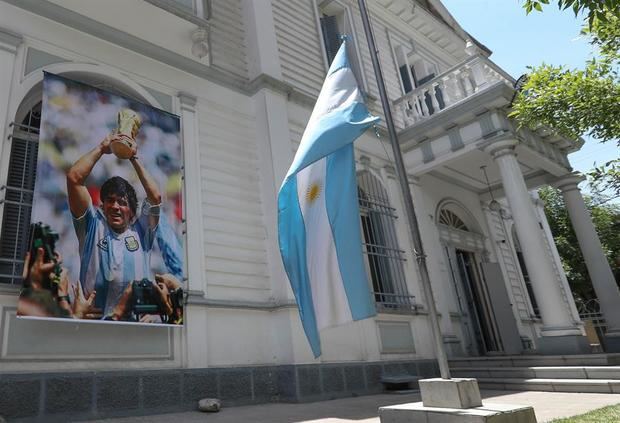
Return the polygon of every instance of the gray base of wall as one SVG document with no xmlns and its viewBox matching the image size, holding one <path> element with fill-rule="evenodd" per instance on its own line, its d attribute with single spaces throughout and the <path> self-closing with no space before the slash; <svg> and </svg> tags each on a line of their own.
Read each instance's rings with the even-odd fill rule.
<svg viewBox="0 0 620 423">
<path fill-rule="evenodd" d="M 540 354 L 549 355 L 560 355 L 583 354 L 591 353 L 591 348 L 586 336 L 572 335 L 570 336 L 545 336 L 538 338 L 537 345 L 537 349 Z"/>
<path fill-rule="evenodd" d="M 611 353 L 615 353 L 620 352 L 620 336 L 613 336 L 605 335 L 602 341 L 604 346 L 605 352 Z"/>
<path fill-rule="evenodd" d="M 379 393 L 384 390 L 380 380 L 383 375 L 415 375 L 423 377 L 432 377 L 440 375 L 436 360 L 414 361 L 269 366 L 234 368 L 209 368 L 205 369 L 98 371 L 82 372 L 15 374 L 0 374 L 0 416 L 11 421 L 21 422 L 32 421 L 47 422 L 140 415 L 195 410 L 199 399 L 207 397 L 220 398 L 225 406 L 278 402 L 306 402 Z"/>
</svg>

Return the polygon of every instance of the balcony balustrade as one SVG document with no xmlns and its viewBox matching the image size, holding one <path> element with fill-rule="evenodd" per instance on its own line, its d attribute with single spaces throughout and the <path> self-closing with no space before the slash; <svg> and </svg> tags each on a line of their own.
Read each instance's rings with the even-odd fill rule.
<svg viewBox="0 0 620 423">
<path fill-rule="evenodd" d="M 464 101 L 479 92 L 497 83 L 503 83 L 512 86 L 514 82 L 513 78 L 487 58 L 481 55 L 475 55 L 460 63 L 416 88 L 402 97 L 393 102 L 396 112 L 400 115 L 405 127 L 410 126 L 426 119 L 441 111 Z"/>
</svg>

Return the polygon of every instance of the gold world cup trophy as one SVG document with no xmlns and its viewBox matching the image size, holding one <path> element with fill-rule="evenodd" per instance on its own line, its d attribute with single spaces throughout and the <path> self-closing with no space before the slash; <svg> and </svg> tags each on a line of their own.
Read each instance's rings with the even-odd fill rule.
<svg viewBox="0 0 620 423">
<path fill-rule="evenodd" d="M 135 139 L 141 127 L 142 121 L 138 113 L 130 109 L 121 109 L 118 113 L 117 119 L 118 127 L 114 138 L 110 144 L 110 148 L 115 155 L 121 159 L 129 159 L 135 155 L 137 151 L 137 144 Z"/>
</svg>

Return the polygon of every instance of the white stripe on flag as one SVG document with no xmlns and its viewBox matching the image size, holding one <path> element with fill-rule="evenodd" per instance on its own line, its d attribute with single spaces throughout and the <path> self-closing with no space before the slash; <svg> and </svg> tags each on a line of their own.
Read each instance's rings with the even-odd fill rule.
<svg viewBox="0 0 620 423">
<path fill-rule="evenodd" d="M 306 254 L 308 271 L 318 330 L 352 321 L 352 317 L 340 272 L 335 245 L 330 224 L 327 213 L 325 198 L 326 157 L 301 170 L 297 175 L 297 192 L 306 232 Z"/>
</svg>

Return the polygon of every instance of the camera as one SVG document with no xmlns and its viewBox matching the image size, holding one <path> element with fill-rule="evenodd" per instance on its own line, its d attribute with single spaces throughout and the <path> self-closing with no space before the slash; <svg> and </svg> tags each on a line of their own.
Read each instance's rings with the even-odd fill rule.
<svg viewBox="0 0 620 423">
<path fill-rule="evenodd" d="M 132 283 L 132 311 L 134 315 L 151 314 L 163 314 L 163 309 L 160 298 L 153 284 L 155 283 L 146 278 L 141 280 L 134 280 Z"/>
<path fill-rule="evenodd" d="M 59 277 L 61 272 L 60 263 L 57 262 L 55 251 L 56 242 L 59 240 L 59 235 L 47 225 L 41 222 L 38 222 L 30 225 L 30 255 L 31 265 L 36 260 L 38 248 L 42 248 L 44 253 L 43 262 L 55 262 L 54 271 L 55 275 Z M 59 278 L 51 278 L 49 282 L 49 287 L 54 293 L 57 291 Z"/>
</svg>

